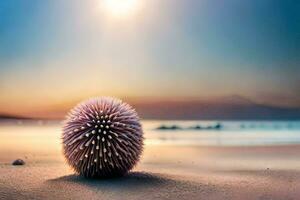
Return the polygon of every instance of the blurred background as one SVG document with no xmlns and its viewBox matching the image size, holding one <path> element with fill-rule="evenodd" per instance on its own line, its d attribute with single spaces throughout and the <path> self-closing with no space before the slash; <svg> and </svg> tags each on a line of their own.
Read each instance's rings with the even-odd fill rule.
<svg viewBox="0 0 300 200">
<path fill-rule="evenodd" d="M 281 1 L 273 0 L 256 0 L 244 2 L 233 0 L 222 2 L 214 0 L 163 0 L 127 0 L 122 3 L 117 0 L 90 0 L 86 1 L 72 0 L 47 0 L 42 2 L 37 0 L 23 1 L 0 1 L 0 113 L 5 116 L 37 118 L 63 118 L 66 112 L 81 100 L 96 96 L 113 96 L 118 97 L 134 105 L 143 119 L 300 119 L 300 95 L 300 25 L 299 2 L 294 0 Z"/>
<path fill-rule="evenodd" d="M 300 107 L 300 6 L 299 1 L 261 0 L 246 1 L 230 0 L 226 1 L 206 0 L 150 0 L 90 0 L 86 1 L 72 0 L 47 0 L 43 1 L 29 0 L 0 1 L 0 110 L 2 129 L 11 124 L 17 127 L 29 123 L 33 126 L 61 126 L 57 122 L 63 119 L 68 110 L 84 99 L 99 96 L 112 96 L 120 98 L 135 107 L 142 119 L 150 143 L 202 144 L 211 145 L 240 145 L 286 143 L 296 143 L 300 141 L 299 131 Z M 20 132 L 12 129 L 11 132 Z"/>
</svg>

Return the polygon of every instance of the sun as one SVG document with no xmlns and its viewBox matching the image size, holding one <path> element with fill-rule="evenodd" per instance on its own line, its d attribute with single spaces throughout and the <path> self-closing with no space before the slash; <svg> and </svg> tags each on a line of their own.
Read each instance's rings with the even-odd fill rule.
<svg viewBox="0 0 300 200">
<path fill-rule="evenodd" d="M 106 13 L 113 16 L 118 17 L 123 17 L 128 16 L 133 14 L 138 10 L 139 6 L 139 0 L 102 0 L 102 5 Z"/>
</svg>

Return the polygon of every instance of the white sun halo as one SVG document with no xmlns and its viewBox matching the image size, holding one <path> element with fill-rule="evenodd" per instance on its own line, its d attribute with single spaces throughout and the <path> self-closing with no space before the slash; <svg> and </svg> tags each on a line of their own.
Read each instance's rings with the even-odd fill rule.
<svg viewBox="0 0 300 200">
<path fill-rule="evenodd" d="M 139 0 L 102 0 L 104 11 L 105 9 L 106 13 L 112 15 L 116 17 L 123 17 L 134 14 L 137 10 L 139 6 Z"/>
</svg>

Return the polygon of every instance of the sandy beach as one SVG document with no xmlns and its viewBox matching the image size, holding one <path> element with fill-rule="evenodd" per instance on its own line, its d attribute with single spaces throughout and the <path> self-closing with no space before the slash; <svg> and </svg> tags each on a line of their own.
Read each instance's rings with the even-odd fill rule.
<svg viewBox="0 0 300 200">
<path fill-rule="evenodd" d="M 178 146 L 146 145 L 141 162 L 127 175 L 121 178 L 102 180 L 89 180 L 75 175 L 65 163 L 63 157 L 58 149 L 50 149 L 47 154 L 35 152 L 28 152 L 25 156 L 26 166 L 12 166 L 9 160 L 20 157 L 20 153 L 11 153 L 1 158 L 0 171 L 0 199 L 119 199 L 246 199 L 283 199 L 287 200 L 299 199 L 300 193 L 300 161 L 299 157 L 300 151 L 300 145 L 265 146 L 257 147 L 230 147 Z"/>
</svg>

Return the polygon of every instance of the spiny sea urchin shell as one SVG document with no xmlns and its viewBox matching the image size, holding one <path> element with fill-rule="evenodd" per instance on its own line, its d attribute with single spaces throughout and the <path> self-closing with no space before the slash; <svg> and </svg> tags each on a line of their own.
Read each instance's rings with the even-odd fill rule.
<svg viewBox="0 0 300 200">
<path fill-rule="evenodd" d="M 120 100 L 109 97 L 101 97 L 85 101 L 79 104 L 70 111 L 64 124 L 63 131 L 63 150 L 67 161 L 72 168 L 78 173 L 86 177 L 95 178 L 119 176 L 123 175 L 127 172 L 132 169 L 139 159 L 143 148 L 143 131 L 137 114 L 133 108 Z"/>
</svg>

